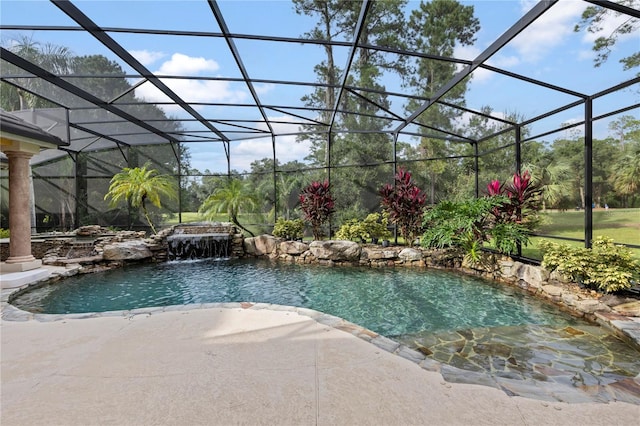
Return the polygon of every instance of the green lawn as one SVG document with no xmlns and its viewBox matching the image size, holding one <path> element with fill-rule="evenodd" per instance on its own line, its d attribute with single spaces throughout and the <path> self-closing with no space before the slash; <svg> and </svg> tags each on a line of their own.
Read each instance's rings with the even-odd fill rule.
<svg viewBox="0 0 640 426">
<path fill-rule="evenodd" d="M 613 238 L 616 243 L 622 243 L 640 245 L 640 209 L 598 209 L 593 211 L 593 237 L 602 236 Z M 537 233 L 570 238 L 584 239 L 584 211 L 553 211 L 542 214 L 545 222 Z M 523 254 L 528 257 L 541 258 L 540 252 L 537 248 L 537 242 L 545 237 L 533 237 L 530 245 L 523 249 Z M 561 242 L 576 246 L 583 246 L 583 243 L 551 239 L 552 241 Z M 634 249 L 635 256 L 640 258 L 640 249 Z"/>
</svg>

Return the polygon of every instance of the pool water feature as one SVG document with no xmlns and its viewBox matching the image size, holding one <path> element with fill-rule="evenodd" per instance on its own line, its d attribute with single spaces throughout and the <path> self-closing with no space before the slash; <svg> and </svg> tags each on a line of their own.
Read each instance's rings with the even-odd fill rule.
<svg viewBox="0 0 640 426">
<path fill-rule="evenodd" d="M 327 267 L 242 259 L 224 260 L 209 259 L 130 267 L 97 274 L 78 276 L 19 295 L 12 303 L 25 311 L 58 314 L 128 310 L 145 307 L 222 302 L 260 302 L 309 308 L 339 317 L 420 350 L 430 359 L 443 363 L 442 374 L 448 381 L 461 381 L 495 386 L 517 395 L 539 397 L 541 381 L 552 388 L 549 399 L 576 402 L 591 398 L 598 400 L 620 400 L 640 404 L 640 386 L 634 377 L 640 373 L 640 359 L 638 351 L 599 328 L 572 317 L 516 288 L 448 271 L 401 268 L 377 269 L 353 267 Z M 558 393 L 556 385 L 565 390 Z"/>
</svg>

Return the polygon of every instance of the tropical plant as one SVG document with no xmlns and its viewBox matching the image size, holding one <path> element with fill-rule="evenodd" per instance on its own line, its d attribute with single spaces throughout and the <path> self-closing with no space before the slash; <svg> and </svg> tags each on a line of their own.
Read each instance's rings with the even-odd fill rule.
<svg viewBox="0 0 640 426">
<path fill-rule="evenodd" d="M 229 178 L 220 186 L 214 189 L 211 195 L 206 198 L 199 209 L 199 213 L 207 220 L 214 220 L 215 216 L 220 213 L 226 213 L 231 221 L 237 226 L 251 235 L 255 236 L 252 232 L 240 223 L 238 217 L 239 213 L 246 211 L 253 211 L 257 205 L 257 201 L 255 196 L 248 185 L 239 178 Z"/>
<path fill-rule="evenodd" d="M 395 177 L 395 187 L 389 184 L 385 184 L 380 191 L 382 205 L 384 210 L 388 215 L 390 221 L 398 226 L 401 234 L 410 245 L 421 230 L 423 212 L 426 199 L 426 194 L 412 182 L 411 173 L 401 168 L 397 173 Z"/>
<path fill-rule="evenodd" d="M 580 247 L 574 247 L 561 243 L 554 243 L 547 240 L 540 241 L 539 246 L 543 253 L 542 266 L 552 271 L 556 270 L 572 280 L 605 292 L 614 292 L 630 288 L 633 280 L 640 280 L 640 263 L 634 259 L 630 249 L 621 245 L 615 245 L 610 238 L 599 236 L 593 240 L 591 249 Z"/>
<path fill-rule="evenodd" d="M 506 202 L 499 204 L 492 210 L 498 223 L 508 223 L 521 225 L 527 229 L 531 230 L 535 229 L 540 222 L 540 217 L 538 213 L 542 205 L 542 189 L 539 184 L 533 184 L 530 173 L 526 170 L 523 174 L 515 173 L 511 181 L 508 181 L 502 184 L 496 179 L 487 185 L 487 192 L 490 197 L 498 196 L 502 196 L 506 197 Z"/>
<path fill-rule="evenodd" d="M 570 178 L 572 173 L 569 165 L 561 161 L 556 161 L 544 166 L 533 164 L 527 164 L 527 169 L 531 171 L 532 180 L 534 184 L 540 187 L 542 196 L 541 198 L 542 206 L 542 211 L 545 211 L 547 207 L 554 208 L 558 206 L 562 200 L 568 197 L 571 191 L 571 185 Z"/>
<path fill-rule="evenodd" d="M 107 193 L 104 197 L 105 200 L 111 199 L 110 203 L 113 208 L 121 201 L 126 201 L 134 208 L 141 208 L 144 216 L 155 235 L 156 231 L 147 209 L 146 201 L 161 209 L 161 197 L 165 196 L 171 199 L 177 199 L 176 181 L 168 175 L 159 175 L 157 170 L 149 168 L 151 164 L 147 163 L 143 167 L 125 168 L 120 172 L 113 176 Z"/>
<path fill-rule="evenodd" d="M 334 211 L 334 201 L 331 194 L 329 181 L 325 180 L 324 182 L 315 181 L 304 188 L 299 197 L 301 208 L 304 214 L 305 219 L 311 223 L 313 235 L 315 240 L 319 240 L 323 237 L 322 225 L 327 222 Z"/>
<path fill-rule="evenodd" d="M 471 262 L 479 261 L 480 251 L 483 243 L 489 240 L 489 224 L 492 209 L 500 205 L 501 201 L 498 197 L 487 197 L 478 199 L 469 199 L 457 202 L 444 200 L 433 207 L 426 210 L 423 219 L 424 232 L 421 239 L 421 245 L 428 248 L 434 248 L 457 247 L 462 249 Z"/>
<path fill-rule="evenodd" d="M 295 219 L 291 220 L 283 218 L 278 218 L 274 226 L 273 232 L 273 236 L 285 238 L 291 240 L 303 237 L 304 222 L 300 219 Z"/>
</svg>

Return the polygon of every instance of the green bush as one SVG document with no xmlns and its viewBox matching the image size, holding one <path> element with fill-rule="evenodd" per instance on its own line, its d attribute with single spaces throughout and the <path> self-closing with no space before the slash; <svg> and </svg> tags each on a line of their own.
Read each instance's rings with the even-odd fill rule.
<svg viewBox="0 0 640 426">
<path fill-rule="evenodd" d="M 351 219 L 345 222 L 339 229 L 336 234 L 336 238 L 343 240 L 348 240 L 365 241 L 368 239 L 374 240 L 383 239 L 387 239 L 391 237 L 391 233 L 388 229 L 388 214 L 370 213 L 365 219 L 361 221 L 357 219 Z"/>
<path fill-rule="evenodd" d="M 424 212 L 423 225 L 425 231 L 421 240 L 421 245 L 427 248 L 435 248 L 456 247 L 462 249 L 467 260 L 472 263 L 479 263 L 482 257 L 481 252 L 483 244 L 490 241 L 494 243 L 498 251 L 504 254 L 510 254 L 517 251 L 518 244 L 527 245 L 529 241 L 527 228 L 520 223 L 497 220 L 494 212 L 509 201 L 503 196 L 498 195 L 490 197 L 476 198 L 459 201 L 451 201 L 445 200 Z"/>
<path fill-rule="evenodd" d="M 336 238 L 340 240 L 353 240 L 360 241 L 365 239 L 367 235 L 364 228 L 363 223 L 357 219 L 350 219 L 345 222 L 339 229 L 336 233 Z"/>
<path fill-rule="evenodd" d="M 0 238 L 8 238 L 10 237 L 10 233 L 9 229 L 6 229 L 0 228 Z"/>
<path fill-rule="evenodd" d="M 546 240 L 540 241 L 539 247 L 543 253 L 542 266 L 552 271 L 556 270 L 575 281 L 607 293 L 614 292 L 630 288 L 633 280 L 640 280 L 640 263 L 634 259 L 631 250 L 623 246 L 614 244 L 612 239 L 600 236 L 593 240 L 592 248 L 572 247 L 567 244 L 556 243 Z"/>
<path fill-rule="evenodd" d="M 276 222 L 274 226 L 273 233 L 274 236 L 289 239 L 291 240 L 301 238 L 303 237 L 304 222 L 300 219 L 288 220 L 283 218 L 279 218 Z"/>
<path fill-rule="evenodd" d="M 380 213 L 372 213 L 367 216 L 362 223 L 365 232 L 368 237 L 372 239 L 387 239 L 391 238 L 391 233 L 388 228 L 389 220 L 389 216 L 386 212 L 381 215 Z"/>
</svg>

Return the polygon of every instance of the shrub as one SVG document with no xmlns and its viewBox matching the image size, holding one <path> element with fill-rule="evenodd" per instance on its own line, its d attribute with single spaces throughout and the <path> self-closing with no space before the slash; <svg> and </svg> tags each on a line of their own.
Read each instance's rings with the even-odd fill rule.
<svg viewBox="0 0 640 426">
<path fill-rule="evenodd" d="M 327 222 L 334 211 L 334 201 L 330 191 L 330 187 L 329 182 L 325 180 L 324 182 L 315 181 L 308 185 L 302 192 L 299 197 L 301 208 L 307 221 L 311 223 L 313 235 L 315 240 L 319 240 L 323 237 L 322 225 Z"/>
<path fill-rule="evenodd" d="M 623 246 L 614 244 L 612 239 L 600 236 L 593 240 L 592 248 L 574 247 L 561 243 L 554 243 L 544 239 L 538 244 L 543 253 L 542 266 L 552 271 L 556 270 L 575 281 L 607 293 L 614 292 L 630 288 L 633 280 L 640 280 L 640 263 L 634 259 L 631 250 Z"/>
<path fill-rule="evenodd" d="M 9 238 L 10 236 L 10 231 L 11 230 L 7 229 L 0 228 L 0 238 Z"/>
<path fill-rule="evenodd" d="M 377 213 L 372 213 L 367 216 L 362 223 L 366 235 L 373 240 L 382 239 L 387 239 L 391 237 L 391 233 L 388 228 L 389 217 L 388 213 L 384 212 L 383 214 Z"/>
<path fill-rule="evenodd" d="M 516 251 L 518 244 L 528 244 L 528 230 L 519 223 L 498 222 L 493 212 L 508 202 L 505 196 L 496 196 L 473 199 L 455 202 L 446 200 L 425 211 L 423 219 L 424 233 L 420 242 L 424 247 L 433 248 L 457 247 L 462 249 L 467 260 L 472 263 L 478 263 L 481 259 L 481 250 L 484 242 L 493 241 L 496 247 L 501 253 L 508 254 Z"/>
<path fill-rule="evenodd" d="M 336 233 L 336 238 L 342 240 L 353 240 L 360 241 L 365 239 L 367 235 L 364 228 L 363 223 L 357 219 L 350 219 L 343 224 Z"/>
<path fill-rule="evenodd" d="M 415 239 L 415 238 L 421 230 L 422 218 L 427 195 L 412 182 L 410 172 L 400 169 L 395 176 L 395 186 L 386 183 L 380 190 L 380 194 L 382 198 L 381 203 L 391 222 L 398 226 L 401 234 L 410 245 Z"/>
<path fill-rule="evenodd" d="M 381 215 L 380 213 L 370 213 L 365 219 L 361 221 L 357 219 L 350 219 L 342 225 L 336 234 L 336 238 L 344 240 L 350 240 L 363 241 L 370 239 L 373 241 L 381 238 L 385 239 L 391 237 L 391 233 L 388 229 L 388 216 L 385 214 Z"/>
<path fill-rule="evenodd" d="M 276 222 L 272 233 L 274 236 L 284 238 L 291 240 L 301 238 L 303 237 L 304 222 L 300 219 L 288 220 L 283 218 L 279 218 Z"/>
</svg>

